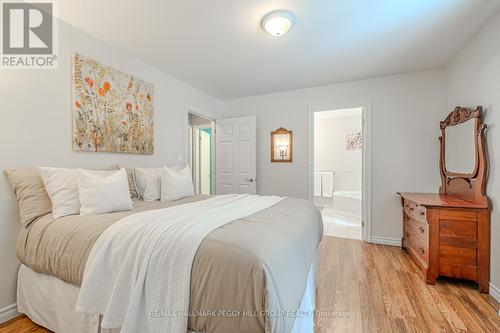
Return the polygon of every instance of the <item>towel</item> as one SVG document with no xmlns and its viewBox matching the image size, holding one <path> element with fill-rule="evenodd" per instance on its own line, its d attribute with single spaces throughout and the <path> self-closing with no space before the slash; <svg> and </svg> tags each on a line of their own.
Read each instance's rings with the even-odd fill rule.
<svg viewBox="0 0 500 333">
<path fill-rule="evenodd" d="M 333 195 L 333 172 L 323 172 L 322 175 L 322 182 L 321 180 L 322 186 L 322 196 L 325 197 L 331 198 Z"/>
</svg>

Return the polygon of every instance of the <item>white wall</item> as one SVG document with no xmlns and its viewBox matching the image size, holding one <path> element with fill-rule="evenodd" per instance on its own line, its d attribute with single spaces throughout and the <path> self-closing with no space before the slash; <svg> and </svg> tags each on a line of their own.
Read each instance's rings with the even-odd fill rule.
<svg viewBox="0 0 500 333">
<path fill-rule="evenodd" d="M 248 115 L 257 115 L 257 191 L 261 194 L 273 194 L 307 198 L 307 128 L 308 110 L 309 106 L 327 105 L 345 102 L 372 101 L 372 236 L 400 239 L 402 233 L 400 200 L 396 194 L 397 191 L 437 191 L 439 187 L 438 154 L 439 123 L 445 103 L 444 70 L 433 70 L 420 72 L 291 91 L 221 102 L 221 114 L 226 117 Z M 270 131 L 283 127 L 294 131 L 294 163 L 270 163 Z"/>
<path fill-rule="evenodd" d="M 217 104 L 215 100 L 158 70 L 139 61 L 129 58 L 121 52 L 63 22 L 59 22 L 59 70 L 0 70 L 0 92 L 1 110 L 0 131 L 1 135 L 0 148 L 0 169 L 11 168 L 30 168 L 38 166 L 96 167 L 108 167 L 114 163 L 132 166 L 154 166 L 177 163 L 177 156 L 183 156 L 186 162 L 187 150 L 187 108 L 192 107 L 213 113 L 217 113 Z M 103 63 L 132 74 L 154 84 L 155 122 L 154 136 L 155 148 L 155 155 L 143 155 L 73 152 L 71 146 L 71 58 L 73 50 L 89 56 Z M 2 172 L 0 179 L 0 308 L 15 303 L 16 283 L 18 263 L 15 250 L 16 239 L 19 226 L 17 205 L 6 178 Z"/>
<path fill-rule="evenodd" d="M 446 82 L 448 90 L 448 107 L 442 115 L 442 119 L 457 105 L 472 107 L 482 105 L 485 110 L 484 122 L 488 125 L 486 137 L 489 159 L 489 176 L 487 188 L 487 193 L 492 203 L 491 228 L 491 276 L 490 280 L 498 289 L 500 285 L 500 261 L 497 257 L 500 253 L 500 215 L 499 211 L 500 185 L 500 174 L 497 175 L 496 168 L 497 161 L 500 166 L 500 131 L 498 127 L 500 123 L 500 45 L 499 41 L 500 31 L 500 13 L 498 13 L 490 21 L 466 46 L 446 68 Z"/>
<path fill-rule="evenodd" d="M 314 155 L 314 159 L 315 170 L 334 170 L 334 191 L 351 190 L 361 191 L 362 175 L 362 150 L 346 150 L 345 145 L 345 139 L 346 135 L 358 132 L 361 132 L 361 113 L 357 116 L 343 116 L 331 118 L 315 119 Z"/>
</svg>

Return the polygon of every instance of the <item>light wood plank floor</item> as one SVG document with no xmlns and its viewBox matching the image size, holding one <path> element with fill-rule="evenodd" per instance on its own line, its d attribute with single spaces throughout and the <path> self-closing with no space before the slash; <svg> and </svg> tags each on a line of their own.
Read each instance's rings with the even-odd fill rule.
<svg viewBox="0 0 500 333">
<path fill-rule="evenodd" d="M 439 279 L 436 286 L 429 286 L 424 283 L 417 268 L 410 259 L 400 248 L 364 243 L 360 241 L 328 237 L 324 237 L 320 247 L 320 264 L 318 280 L 318 291 L 317 308 L 319 315 L 316 319 L 316 333 L 345 332 L 351 333 L 362 332 L 414 332 L 418 333 L 429 332 L 500 332 L 500 318 L 498 314 L 499 304 L 488 295 L 480 294 L 474 285 L 467 282 L 448 279 Z M 22 317 L 0 326 L 0 333 L 50 332 L 32 323 L 27 317 Z"/>
</svg>

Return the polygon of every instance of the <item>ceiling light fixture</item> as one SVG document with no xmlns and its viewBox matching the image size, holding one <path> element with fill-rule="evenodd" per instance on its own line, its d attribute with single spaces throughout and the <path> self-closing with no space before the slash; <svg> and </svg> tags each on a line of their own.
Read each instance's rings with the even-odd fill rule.
<svg viewBox="0 0 500 333">
<path fill-rule="evenodd" d="M 263 17 L 261 24 L 263 29 L 271 35 L 276 37 L 281 36 L 287 33 L 294 24 L 294 18 L 292 14 L 286 11 L 282 10 L 277 10 L 269 13 Z"/>
</svg>

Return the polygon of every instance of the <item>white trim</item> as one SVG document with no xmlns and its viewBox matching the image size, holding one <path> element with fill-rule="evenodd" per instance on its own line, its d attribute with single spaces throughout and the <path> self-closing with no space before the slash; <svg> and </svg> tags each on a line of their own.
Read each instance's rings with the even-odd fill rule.
<svg viewBox="0 0 500 333">
<path fill-rule="evenodd" d="M 20 314 L 17 310 L 17 304 L 15 303 L 1 309 L 0 310 L 0 324 L 4 323 L 20 315 Z"/>
<path fill-rule="evenodd" d="M 402 244 L 402 243 L 401 239 L 397 238 L 392 238 L 382 237 L 372 236 L 370 240 L 368 241 L 371 243 L 385 245 L 392 246 L 396 246 L 400 247 Z"/>
<path fill-rule="evenodd" d="M 189 106 L 187 107 L 188 113 L 190 113 L 200 117 L 214 121 L 218 118 L 212 113 L 201 109 L 196 107 Z"/>
<path fill-rule="evenodd" d="M 356 101 L 352 102 L 342 102 L 333 104 L 317 106 L 310 106 L 308 111 L 307 128 L 307 137 L 308 141 L 307 148 L 307 194 L 308 200 L 314 201 L 314 177 L 313 173 L 314 169 L 314 112 L 327 111 L 337 109 L 362 108 L 364 113 L 362 117 L 363 123 L 362 127 L 363 133 L 363 150 L 362 195 L 362 219 L 365 223 L 365 228 L 363 228 L 363 240 L 368 241 L 372 240 L 372 164 L 371 132 L 372 122 L 371 118 L 372 112 L 372 105 L 371 101 Z"/>
<path fill-rule="evenodd" d="M 490 287 L 489 295 L 494 298 L 497 302 L 500 302 L 500 288 L 496 286 L 491 282 L 489 282 L 489 289 Z M 500 308 L 499 310 L 499 316 L 500 314 Z"/>
</svg>

